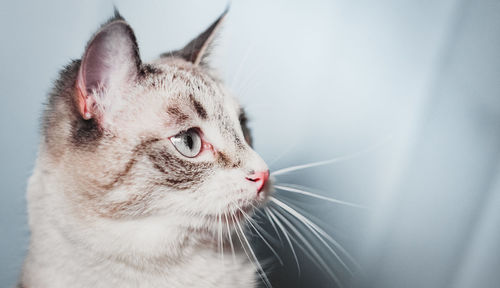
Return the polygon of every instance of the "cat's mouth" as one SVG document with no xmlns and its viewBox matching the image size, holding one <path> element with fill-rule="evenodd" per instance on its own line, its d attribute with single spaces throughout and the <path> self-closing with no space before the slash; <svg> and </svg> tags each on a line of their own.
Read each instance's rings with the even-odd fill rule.
<svg viewBox="0 0 500 288">
<path fill-rule="evenodd" d="M 245 204 L 236 205 L 236 204 L 232 205 L 227 209 L 221 213 L 215 214 L 208 216 L 209 221 L 214 223 L 218 226 L 221 222 L 225 226 L 230 225 L 234 225 L 241 222 L 250 221 L 254 211 L 257 207 L 258 203 L 249 203 Z"/>
<path fill-rule="evenodd" d="M 255 208 L 255 206 L 253 205 L 246 205 L 248 206 L 239 207 L 239 209 L 232 213 L 231 218 L 226 222 L 230 223 L 239 222 L 246 220 L 248 220 L 252 215 Z"/>
<path fill-rule="evenodd" d="M 273 191 L 272 181 L 266 181 L 264 186 L 255 197 L 230 201 L 225 207 L 214 213 L 207 215 L 206 219 L 213 224 L 215 228 L 220 229 L 219 226 L 222 225 L 223 227 L 232 226 L 236 226 L 242 223 L 252 221 L 253 213 L 267 202 L 270 195 Z"/>
</svg>

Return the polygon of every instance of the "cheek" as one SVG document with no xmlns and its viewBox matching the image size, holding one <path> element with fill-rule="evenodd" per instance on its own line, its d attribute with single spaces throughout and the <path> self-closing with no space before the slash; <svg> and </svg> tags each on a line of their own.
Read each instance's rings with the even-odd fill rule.
<svg viewBox="0 0 500 288">
<path fill-rule="evenodd" d="M 238 169 L 233 169 L 229 170 L 223 170 L 217 171 L 205 179 L 198 189 L 187 192 L 184 196 L 183 203 L 192 213 L 209 214 L 213 215 L 229 209 L 227 208 L 235 205 L 235 203 L 239 204 L 250 202 L 255 198 L 255 191 L 252 192 L 252 186 L 245 180 L 243 172 Z"/>
</svg>

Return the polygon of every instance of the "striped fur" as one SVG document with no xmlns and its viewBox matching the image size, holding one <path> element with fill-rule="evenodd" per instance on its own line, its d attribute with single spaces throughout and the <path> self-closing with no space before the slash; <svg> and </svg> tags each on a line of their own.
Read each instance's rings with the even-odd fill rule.
<svg viewBox="0 0 500 288">
<path fill-rule="evenodd" d="M 61 73 L 49 98 L 43 121 L 43 134 L 35 170 L 29 181 L 28 190 L 29 223 L 32 233 L 29 252 L 25 264 L 20 287 L 252 287 L 256 284 L 254 268 L 241 253 L 237 254 L 235 263 L 221 261 L 217 251 L 218 214 L 237 212 L 234 203 L 246 207 L 264 203 L 268 190 L 258 195 L 255 183 L 244 179 L 253 171 L 267 171 L 267 166 L 251 147 L 250 132 L 242 109 L 206 64 L 198 65 L 209 42 L 204 44 L 193 58 L 184 53 L 168 53 L 151 63 L 142 63 L 140 59 L 129 59 L 138 66 L 130 80 L 99 89 L 86 91 L 92 99 L 83 97 L 78 88 L 85 58 L 71 62 Z M 202 131 L 203 141 L 210 143 L 211 150 L 204 151 L 196 158 L 187 158 L 176 150 L 168 138 L 193 127 Z M 118 14 L 98 31 L 105 31 L 115 20 L 128 26 Z M 212 27 L 200 35 L 203 41 L 211 41 Z M 133 35 L 111 35 L 111 38 L 132 37 L 132 41 L 121 42 L 136 45 Z M 92 112 L 89 118 L 82 117 L 82 106 Z M 223 228 L 226 237 L 234 231 Z M 94 103 L 87 108 L 85 103 Z"/>
</svg>

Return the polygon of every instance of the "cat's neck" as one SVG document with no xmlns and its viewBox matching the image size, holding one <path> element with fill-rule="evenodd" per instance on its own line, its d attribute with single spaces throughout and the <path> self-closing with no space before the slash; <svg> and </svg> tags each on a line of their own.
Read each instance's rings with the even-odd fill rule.
<svg viewBox="0 0 500 288">
<path fill-rule="evenodd" d="M 240 283 L 253 283 L 254 270 L 250 263 L 238 252 L 234 261 L 232 256 L 222 260 L 214 243 L 195 236 L 188 231 L 168 222 L 164 219 L 151 219 L 122 223 L 105 219 L 79 219 L 64 207 L 67 200 L 64 196 L 67 191 L 61 191 L 57 173 L 49 173 L 36 169 L 29 182 L 28 195 L 31 235 L 30 249 L 25 264 L 22 280 L 25 287 L 209 287 L 204 281 L 219 278 L 216 283 L 227 283 L 219 287 L 236 287 Z M 114 230 L 118 236 L 102 238 L 102 235 L 113 235 Z M 129 237 L 122 237 L 124 231 L 130 231 Z M 167 229 L 170 233 L 157 233 L 163 229 Z M 241 282 L 241 277 L 250 280 Z M 169 236 L 156 237 L 157 234 Z M 109 233 L 100 233 L 104 229 Z"/>
</svg>

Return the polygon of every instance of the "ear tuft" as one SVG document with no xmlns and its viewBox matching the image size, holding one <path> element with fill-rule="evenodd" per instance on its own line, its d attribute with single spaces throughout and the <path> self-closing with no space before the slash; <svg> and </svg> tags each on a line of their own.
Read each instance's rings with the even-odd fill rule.
<svg viewBox="0 0 500 288">
<path fill-rule="evenodd" d="M 114 15 L 113 17 L 109 19 L 107 23 L 109 23 L 113 21 L 121 20 L 125 21 L 125 19 L 123 17 L 120 13 L 117 7 L 113 5 Z"/>
<path fill-rule="evenodd" d="M 185 47 L 180 50 L 174 51 L 161 54 L 160 57 L 180 57 L 191 63 L 195 65 L 204 65 L 204 61 L 209 54 L 213 41 L 226 16 L 229 9 L 229 5 L 222 14 L 203 32 L 194 39 L 188 43 Z"/>
<path fill-rule="evenodd" d="M 110 102 L 102 99 L 107 92 L 120 90 L 131 84 L 136 79 L 141 66 L 141 62 L 135 36 L 132 29 L 125 21 L 121 15 L 115 9 L 115 15 L 96 32 L 89 42 L 80 65 L 79 72 L 76 85 L 78 94 L 77 100 L 79 112 L 84 119 L 89 119 L 98 116 L 103 112 L 96 108 L 102 106 L 100 102 Z"/>
</svg>

